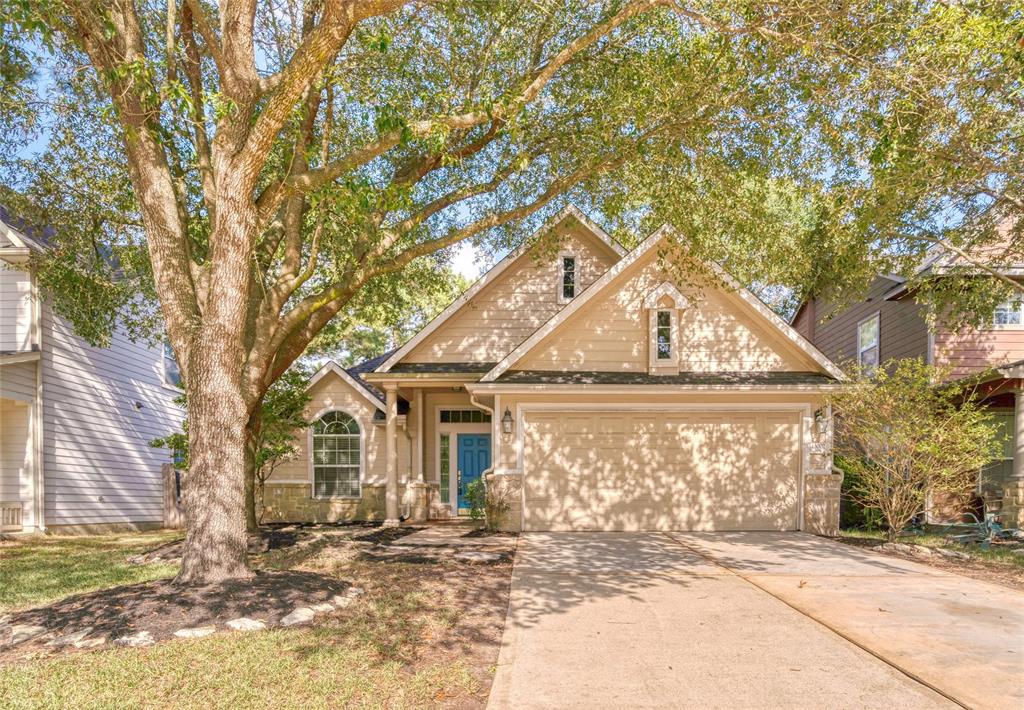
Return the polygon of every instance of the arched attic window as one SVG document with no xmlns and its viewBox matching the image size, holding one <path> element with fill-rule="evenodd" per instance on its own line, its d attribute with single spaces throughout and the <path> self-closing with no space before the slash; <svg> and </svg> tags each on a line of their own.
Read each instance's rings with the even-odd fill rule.
<svg viewBox="0 0 1024 710">
<path fill-rule="evenodd" d="M 363 457 L 359 424 L 352 416 L 342 411 L 328 411 L 314 422 L 312 435 L 313 495 L 318 498 L 349 497 L 359 497 Z"/>
<path fill-rule="evenodd" d="M 679 355 L 680 343 L 679 312 L 689 304 L 687 300 L 672 283 L 664 282 L 647 294 L 644 300 L 644 308 L 648 311 L 649 329 L 649 373 L 654 374 L 678 374 L 680 359 Z"/>
</svg>

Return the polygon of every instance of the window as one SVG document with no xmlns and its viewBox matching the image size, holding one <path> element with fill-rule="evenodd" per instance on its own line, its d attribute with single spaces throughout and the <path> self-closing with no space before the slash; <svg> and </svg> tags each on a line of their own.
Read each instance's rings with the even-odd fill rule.
<svg viewBox="0 0 1024 710">
<path fill-rule="evenodd" d="M 872 369 L 878 366 L 879 362 L 879 317 L 877 313 L 869 318 L 859 323 L 857 332 L 858 344 L 858 361 L 861 366 L 867 369 Z"/>
<path fill-rule="evenodd" d="M 359 426 L 355 419 L 346 413 L 338 410 L 327 413 L 314 423 L 313 432 L 313 485 L 315 497 L 358 497 L 360 493 L 361 451 Z"/>
<path fill-rule="evenodd" d="M 656 356 L 658 360 L 666 360 L 671 359 L 672 355 L 671 334 L 671 312 L 667 310 L 660 310 L 657 312 L 656 335 Z"/>
<path fill-rule="evenodd" d="M 573 255 L 564 255 L 561 257 L 562 271 L 561 296 L 561 300 L 568 301 L 574 298 L 576 294 L 578 273 L 577 270 L 577 258 Z"/>
<path fill-rule="evenodd" d="M 176 360 L 174 352 L 169 342 L 164 341 L 163 346 L 163 355 L 162 359 L 163 365 L 163 376 L 164 384 L 178 388 L 182 387 L 182 380 L 179 366 Z"/>
<path fill-rule="evenodd" d="M 440 423 L 460 424 L 481 423 L 491 423 L 491 415 L 481 410 L 471 409 L 463 410 L 440 410 Z"/>
<path fill-rule="evenodd" d="M 1019 299 L 1012 299 L 998 305 L 994 312 L 994 325 L 1019 325 L 1024 324 L 1024 316 L 1022 316 L 1022 306 L 1024 306 L 1024 302 Z"/>
<path fill-rule="evenodd" d="M 450 449 L 450 435 L 446 433 L 440 434 L 439 462 L 440 466 L 439 471 L 440 475 L 439 488 L 440 500 L 444 502 L 449 502 L 450 488 L 451 454 Z"/>
</svg>

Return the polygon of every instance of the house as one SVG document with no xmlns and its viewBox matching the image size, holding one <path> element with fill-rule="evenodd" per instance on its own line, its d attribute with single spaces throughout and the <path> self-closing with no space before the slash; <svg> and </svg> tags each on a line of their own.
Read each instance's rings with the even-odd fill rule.
<svg viewBox="0 0 1024 710">
<path fill-rule="evenodd" d="M 837 529 L 840 480 L 831 465 L 830 414 L 823 399 L 842 379 L 841 371 L 814 346 L 715 265 L 694 262 L 670 228 L 662 228 L 628 253 L 578 210 L 567 207 L 526 244 L 501 261 L 402 347 L 350 370 L 329 362 L 310 380 L 309 431 L 301 432 L 299 456 L 277 468 L 264 487 L 265 520 L 291 521 L 380 520 L 391 526 L 400 520 L 454 517 L 468 512 L 467 485 L 480 477 L 509 503 L 501 525 L 510 530 L 805 530 L 830 534 Z"/>
<path fill-rule="evenodd" d="M 167 451 L 150 447 L 148 441 L 180 428 L 183 415 L 173 401 L 179 393 L 176 364 L 162 349 L 131 342 L 119 331 L 108 348 L 94 348 L 73 333 L 72 327 L 41 296 L 30 256 L 46 249 L 45 236 L 14 227 L 15 220 L 0 211 L 0 532 L 75 532 L 162 527 L 164 520 L 162 467 L 171 460 Z"/>
<path fill-rule="evenodd" d="M 868 368 L 896 358 L 917 358 L 950 370 L 953 379 L 969 378 L 977 384 L 977 393 L 992 412 L 1002 434 L 1002 456 L 980 471 L 978 493 L 985 500 L 987 509 L 998 513 L 1004 524 L 1015 526 L 1024 524 L 1024 350 L 1024 300 L 1017 298 L 997 306 L 991 324 L 977 329 L 952 330 L 939 323 L 929 326 L 924 306 L 918 303 L 906 279 L 895 275 L 879 275 L 873 280 L 863 301 L 837 306 L 822 299 L 810 299 L 801 304 L 791 321 L 794 328 L 834 362 L 856 362 Z M 943 254 L 940 249 L 933 249 L 919 268 L 921 278 L 941 278 L 962 262 L 960 256 Z M 1024 265 L 1011 264 L 994 268 L 998 272 L 1013 279 L 1024 275 Z"/>
</svg>

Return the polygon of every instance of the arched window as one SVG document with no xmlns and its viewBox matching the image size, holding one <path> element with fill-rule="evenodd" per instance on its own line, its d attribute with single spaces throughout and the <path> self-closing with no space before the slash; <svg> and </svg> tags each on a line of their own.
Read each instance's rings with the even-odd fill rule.
<svg viewBox="0 0 1024 710">
<path fill-rule="evenodd" d="M 313 491 L 315 497 L 356 497 L 360 496 L 361 458 L 360 429 L 356 420 L 345 412 L 339 411 L 332 411 L 325 414 L 313 424 Z"/>
</svg>

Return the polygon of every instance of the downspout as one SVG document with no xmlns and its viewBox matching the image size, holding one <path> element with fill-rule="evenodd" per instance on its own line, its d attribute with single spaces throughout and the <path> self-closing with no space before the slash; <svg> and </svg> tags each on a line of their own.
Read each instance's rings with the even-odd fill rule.
<svg viewBox="0 0 1024 710">
<path fill-rule="evenodd" d="M 491 453 L 491 465 L 481 473 L 481 478 L 484 482 L 485 490 L 486 488 L 486 476 L 494 471 L 495 463 L 495 447 L 496 443 L 494 439 L 492 430 Z M 470 391 L 470 403 L 488 413 L 491 417 L 492 423 L 496 421 L 494 410 L 478 401 L 475 394 Z"/>
</svg>

